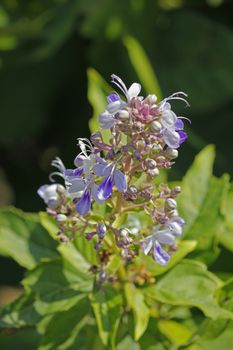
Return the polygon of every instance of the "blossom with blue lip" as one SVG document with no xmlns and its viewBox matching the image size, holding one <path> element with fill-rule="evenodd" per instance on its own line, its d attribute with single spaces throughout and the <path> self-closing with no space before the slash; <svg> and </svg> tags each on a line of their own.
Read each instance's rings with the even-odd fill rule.
<svg viewBox="0 0 233 350">
<path fill-rule="evenodd" d="M 117 188 L 119 192 L 125 192 L 127 189 L 127 182 L 126 177 L 121 171 L 117 169 L 117 162 L 113 163 L 108 163 L 103 159 L 99 157 L 97 159 L 97 164 L 94 166 L 93 170 L 96 175 L 99 176 L 103 177 L 104 179 L 98 188 L 97 195 L 100 200 L 104 200 L 108 198 L 112 195 L 113 186 L 115 185 Z"/>
<path fill-rule="evenodd" d="M 171 105 L 167 102 L 168 98 L 164 100 L 160 104 L 159 110 L 160 114 L 160 120 L 159 120 L 162 126 L 161 134 L 162 134 L 164 141 L 169 147 L 174 148 L 178 148 L 187 138 L 187 134 L 183 131 L 184 127 L 184 124 L 182 120 L 182 117 L 177 117 L 175 113 L 171 110 Z M 182 98 L 179 99 L 183 100 L 187 102 L 187 101 Z"/>
<path fill-rule="evenodd" d="M 94 177 L 92 173 L 92 169 L 96 161 L 95 156 L 92 145 L 89 140 L 85 139 L 79 139 L 78 142 L 81 149 L 81 153 L 76 157 L 74 162 L 77 167 L 75 170 L 69 169 L 65 172 L 65 179 L 68 187 L 68 191 L 70 195 L 74 198 L 79 198 L 78 203 L 77 201 L 76 209 L 80 215 L 85 215 L 91 208 L 91 198 L 100 203 L 102 202 L 97 195 L 98 186 L 94 183 Z"/>
<path fill-rule="evenodd" d="M 166 246 L 173 246 L 176 238 L 182 234 L 182 228 L 184 224 L 184 220 L 180 217 L 176 216 L 169 219 L 167 221 L 162 227 L 156 226 L 153 234 L 147 237 L 142 240 L 142 245 L 144 252 L 146 255 L 153 249 L 152 255 L 155 261 L 164 266 L 168 263 L 170 259 L 170 255 L 161 247 Z"/>
</svg>

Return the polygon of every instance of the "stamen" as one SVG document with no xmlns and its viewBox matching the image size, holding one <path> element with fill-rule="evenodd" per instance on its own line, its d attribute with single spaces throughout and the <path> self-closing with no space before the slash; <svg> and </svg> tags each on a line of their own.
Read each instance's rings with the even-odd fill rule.
<svg viewBox="0 0 233 350">
<path fill-rule="evenodd" d="M 111 75 L 112 80 L 111 82 L 115 84 L 125 95 L 126 97 L 127 95 L 127 91 L 128 93 L 126 86 L 122 80 L 122 79 L 117 76 L 114 74 Z"/>
</svg>

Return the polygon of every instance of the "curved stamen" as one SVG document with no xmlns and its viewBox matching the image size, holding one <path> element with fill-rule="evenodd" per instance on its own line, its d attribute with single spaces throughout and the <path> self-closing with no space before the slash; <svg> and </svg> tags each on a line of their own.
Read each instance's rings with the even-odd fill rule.
<svg viewBox="0 0 233 350">
<path fill-rule="evenodd" d="M 126 97 L 127 95 L 127 91 L 128 93 L 126 86 L 122 80 L 122 79 L 117 76 L 114 74 L 112 74 L 111 77 L 112 78 L 111 82 L 115 84 L 125 95 Z"/>
</svg>

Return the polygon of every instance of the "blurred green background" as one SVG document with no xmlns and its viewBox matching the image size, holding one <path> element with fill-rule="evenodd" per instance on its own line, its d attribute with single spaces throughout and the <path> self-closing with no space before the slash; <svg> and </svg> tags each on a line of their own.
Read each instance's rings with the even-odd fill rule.
<svg viewBox="0 0 233 350">
<path fill-rule="evenodd" d="M 121 76 L 128 86 L 144 74 L 143 63 L 135 69 L 135 43 L 143 48 L 156 74 L 164 97 L 176 91 L 188 92 L 191 109 L 186 109 L 180 103 L 174 103 L 174 110 L 192 120 L 188 142 L 181 150 L 179 159 L 171 174 L 171 179 L 179 179 L 191 163 L 194 155 L 206 144 L 215 143 L 217 151 L 216 176 L 226 172 L 232 173 L 233 167 L 232 157 L 233 99 L 233 39 L 232 24 L 233 2 L 229 0 L 117 0 L 1 0 L 0 5 L 0 192 L 0 206 L 12 204 L 26 211 L 36 211 L 44 208 L 36 193 L 37 188 L 48 181 L 51 160 L 58 155 L 70 166 L 77 151 L 76 138 L 80 136 L 84 137 L 89 135 L 88 121 L 93 113 L 87 97 L 88 82 L 87 69 L 91 67 L 97 70 L 107 82 L 111 73 Z M 16 285 L 22 277 L 23 270 L 10 260 L 1 258 L 1 285 Z M 22 348 L 33 350 L 37 341 L 37 336 L 33 334 L 29 336 L 26 331 L 17 340 Z M 0 340 L 1 349 L 9 348 L 14 349 L 14 338 L 1 335 Z"/>
</svg>

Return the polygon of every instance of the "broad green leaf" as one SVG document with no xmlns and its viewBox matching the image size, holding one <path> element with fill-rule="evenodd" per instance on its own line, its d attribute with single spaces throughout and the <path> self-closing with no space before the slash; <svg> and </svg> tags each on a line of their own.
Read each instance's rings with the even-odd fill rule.
<svg viewBox="0 0 233 350">
<path fill-rule="evenodd" d="M 88 322 L 89 316 L 88 312 L 89 306 L 87 299 L 80 299 L 72 308 L 67 311 L 63 311 L 56 313 L 48 325 L 47 325 L 45 333 L 42 337 L 41 343 L 38 350 L 63 350 L 70 349 L 76 342 L 80 332 L 82 328 L 86 326 Z M 78 344 L 76 344 L 76 348 L 78 348 Z"/>
<path fill-rule="evenodd" d="M 157 96 L 158 100 L 162 100 L 162 95 L 160 86 L 157 78 L 153 68 L 146 53 L 141 45 L 135 38 L 130 36 L 126 36 L 123 41 L 126 47 L 131 62 L 137 74 L 140 81 L 148 94 L 154 94 Z"/>
<path fill-rule="evenodd" d="M 224 216 L 224 229 L 219 238 L 220 243 L 227 249 L 233 252 L 233 185 L 231 184 L 227 192 L 224 197 L 222 202 L 221 211 Z"/>
<path fill-rule="evenodd" d="M 20 297 L 14 302 L 6 306 L 0 310 L 0 328 L 18 328 L 25 327 L 34 326 L 40 321 L 42 316 L 37 312 L 34 306 L 35 296 L 34 294 L 25 294 Z"/>
<path fill-rule="evenodd" d="M 145 299 L 143 294 L 141 290 L 136 288 L 133 284 L 129 283 L 125 284 L 125 293 L 127 301 L 127 302 L 133 313 L 134 317 L 134 337 L 136 341 L 141 337 L 146 330 L 149 321 L 150 315 L 150 311 L 144 300 Z"/>
<path fill-rule="evenodd" d="M 54 239 L 57 239 L 57 234 L 58 230 L 59 230 L 56 222 L 54 218 L 50 216 L 45 212 L 39 212 L 39 219 L 41 224 L 48 232 Z"/>
<path fill-rule="evenodd" d="M 211 177 L 208 191 L 204 199 L 198 215 L 192 225 L 186 233 L 185 236 L 188 239 L 196 239 L 198 242 L 196 249 L 202 251 L 203 258 L 207 259 L 207 261 L 211 261 L 215 257 L 214 251 L 217 244 L 221 236 L 224 231 L 224 225 L 223 218 L 220 212 L 220 208 L 223 196 L 228 186 L 229 176 L 225 175 L 220 178 Z"/>
<path fill-rule="evenodd" d="M 189 328 L 182 324 L 172 320 L 160 320 L 158 323 L 158 327 L 161 333 L 165 335 L 170 341 L 172 343 L 177 345 L 178 346 L 184 345 L 191 337 L 192 336 L 192 332 Z"/>
<path fill-rule="evenodd" d="M 195 158 L 193 163 L 185 175 L 182 181 L 182 191 L 180 195 L 177 199 L 180 214 L 186 221 L 185 232 L 188 232 L 191 227 L 197 219 L 199 215 L 203 205 L 203 203 L 207 194 L 212 174 L 214 158 L 215 157 L 214 148 L 211 144 L 202 150 Z"/>
<path fill-rule="evenodd" d="M 139 344 L 133 340 L 131 336 L 129 335 L 125 337 L 117 346 L 117 350 L 139 350 L 141 349 Z"/>
<path fill-rule="evenodd" d="M 89 123 L 89 127 L 91 132 L 95 132 L 99 130 L 98 115 L 103 112 L 105 111 L 107 104 L 106 95 L 112 90 L 111 88 L 105 81 L 97 71 L 92 68 L 89 68 L 87 72 L 88 82 L 88 99 L 93 109 L 93 116 L 90 120 Z M 108 143 L 109 140 L 111 135 L 109 130 L 102 130 L 102 134 L 104 141 Z"/>
<path fill-rule="evenodd" d="M 11 257 L 19 264 L 28 269 L 32 268 L 39 262 L 43 260 L 49 260 L 59 256 L 58 252 L 56 251 L 57 243 L 48 233 L 41 224 L 37 215 L 25 213 L 15 208 L 8 208 L 0 210 L 0 254 Z"/>
<path fill-rule="evenodd" d="M 214 319 L 221 318 L 229 318 L 233 319 L 233 313 L 230 312 L 220 307 L 216 299 L 216 294 L 223 285 L 223 282 L 212 273 L 207 270 L 205 265 L 199 262 L 190 260 L 185 260 L 177 265 L 164 276 L 163 275 L 155 285 L 144 289 L 145 295 L 146 295 L 162 303 L 166 303 L 172 305 L 195 307 L 199 308 L 206 316 Z"/>
<path fill-rule="evenodd" d="M 170 262 L 165 266 L 161 266 L 156 263 L 150 256 L 147 256 L 142 253 L 141 252 L 140 256 L 135 258 L 136 263 L 139 264 L 144 264 L 147 270 L 154 276 L 160 275 L 168 271 L 188 254 L 194 250 L 197 244 L 197 242 L 195 241 L 191 241 L 185 240 L 178 243 L 178 247 L 177 251 L 173 254 L 171 256 Z"/>
<path fill-rule="evenodd" d="M 67 310 L 71 307 L 88 292 L 92 291 L 93 281 L 93 276 L 82 268 L 82 265 L 78 266 L 70 262 L 63 258 L 39 264 L 37 267 L 28 273 L 23 281 L 23 285 L 28 293 L 30 292 L 36 295 L 34 306 L 38 313 L 45 315 L 53 313 L 62 310 Z"/>
<path fill-rule="evenodd" d="M 76 249 L 76 251 L 72 250 L 76 257 L 77 257 L 78 253 L 84 259 L 88 262 L 89 265 L 95 265 L 98 263 L 97 260 L 96 250 L 95 250 L 93 241 L 88 241 L 84 236 L 80 236 L 76 238 L 75 238 L 73 242 L 74 245 Z M 64 251 L 66 249 L 67 253 L 69 254 L 69 253 L 66 248 L 62 250 Z"/>
<path fill-rule="evenodd" d="M 115 343 L 116 335 L 120 320 L 122 311 L 122 302 L 123 302 L 121 293 L 117 290 L 110 287 L 112 286 L 106 286 L 104 290 L 97 291 L 90 294 L 90 299 L 93 310 L 95 315 L 96 321 L 98 327 L 99 335 L 104 345 L 112 349 L 115 349 Z"/>
</svg>

